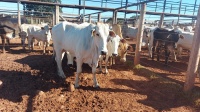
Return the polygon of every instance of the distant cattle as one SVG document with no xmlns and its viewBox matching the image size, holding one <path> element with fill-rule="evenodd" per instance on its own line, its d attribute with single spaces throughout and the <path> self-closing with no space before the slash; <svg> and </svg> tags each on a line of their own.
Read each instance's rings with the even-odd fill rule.
<svg viewBox="0 0 200 112">
<path fill-rule="evenodd" d="M 29 50 L 32 49 L 33 51 L 34 47 L 34 39 L 36 39 L 38 41 L 42 41 L 43 43 L 43 53 L 46 53 L 46 50 L 49 45 L 49 43 L 51 39 L 51 32 L 50 34 L 51 27 L 49 25 L 45 25 L 43 28 L 42 26 L 40 30 L 38 26 L 33 26 L 28 28 L 28 42 Z"/>
<path fill-rule="evenodd" d="M 95 24 L 97 25 L 86 23 L 80 24 L 76 24 L 68 22 L 64 22 L 60 23 L 53 27 L 52 30 L 52 38 L 54 47 L 55 59 L 57 63 L 58 73 L 60 77 L 64 78 L 66 77 L 63 71 L 61 64 L 62 52 L 65 51 L 69 52 L 72 56 L 72 57 L 76 57 L 77 67 L 76 77 L 75 86 L 76 88 L 79 87 L 79 75 L 82 71 L 82 65 L 83 63 L 87 63 L 92 69 L 94 85 L 94 87 L 99 87 L 99 85 L 96 78 L 96 68 L 98 65 L 99 56 L 107 53 L 107 40 L 108 36 L 114 37 L 114 33 L 113 31 L 109 31 L 109 27 L 107 24 L 99 23 Z"/>
<path fill-rule="evenodd" d="M 42 27 L 34 24 L 22 24 L 20 27 L 20 33 L 19 34 L 21 38 L 21 42 L 24 50 L 25 50 L 25 43 L 27 37 L 28 39 L 28 28 L 30 27 L 34 27 L 37 29 L 35 30 L 40 30 L 41 28 Z"/>
<path fill-rule="evenodd" d="M 160 51 L 163 47 L 165 51 L 165 64 L 167 65 L 169 57 L 171 52 L 174 52 L 175 48 L 175 43 L 177 43 L 180 37 L 181 38 L 185 38 L 181 35 L 180 34 L 180 33 L 173 31 L 175 30 L 169 31 L 165 29 L 163 29 L 157 28 L 156 30 L 155 28 L 153 35 L 154 35 L 153 44 L 152 55 L 152 59 L 154 59 L 155 50 L 156 50 L 157 56 L 157 61 L 161 60 L 160 59 L 159 56 L 160 58 Z"/>
<path fill-rule="evenodd" d="M 11 21 L 5 20 L 1 20 L 0 23 L 0 34 L 2 42 L 3 47 L 2 51 L 3 49 L 3 53 L 5 53 L 5 44 L 7 40 L 8 45 L 8 49 L 11 49 L 9 48 L 10 40 L 10 39 L 16 37 L 17 36 L 19 32 L 19 28 L 18 24 L 12 23 Z"/>
<path fill-rule="evenodd" d="M 194 33 L 189 32 L 179 31 L 176 30 L 176 32 L 179 32 L 181 36 L 182 35 L 184 38 L 179 39 L 177 43 L 177 56 L 180 57 L 181 57 L 182 51 L 184 49 L 186 49 L 190 51 L 192 47 L 193 37 L 194 39 Z"/>
<path fill-rule="evenodd" d="M 118 50 L 120 41 L 120 37 L 119 36 L 114 34 L 114 37 L 110 37 L 109 35 L 107 42 L 107 47 L 108 51 L 106 55 L 105 64 L 105 73 L 107 74 L 108 73 L 107 66 L 109 57 L 116 57 L 118 54 Z M 100 71 L 102 71 L 102 66 L 103 56 L 101 56 L 100 61 Z"/>
</svg>

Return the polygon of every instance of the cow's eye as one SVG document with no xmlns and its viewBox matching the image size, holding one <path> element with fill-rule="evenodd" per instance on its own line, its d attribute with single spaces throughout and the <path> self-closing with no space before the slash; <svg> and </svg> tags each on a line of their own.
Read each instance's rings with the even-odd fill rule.
<svg viewBox="0 0 200 112">
<path fill-rule="evenodd" d="M 120 44 L 118 47 L 120 48 Z"/>
<path fill-rule="evenodd" d="M 96 35 L 97 36 L 99 36 L 98 32 Z"/>
</svg>

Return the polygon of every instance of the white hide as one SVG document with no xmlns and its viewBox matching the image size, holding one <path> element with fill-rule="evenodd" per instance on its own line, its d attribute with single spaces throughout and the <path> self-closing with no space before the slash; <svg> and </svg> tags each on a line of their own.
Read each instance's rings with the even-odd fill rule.
<svg viewBox="0 0 200 112">
<path fill-rule="evenodd" d="M 28 28 L 30 27 L 34 27 L 36 31 L 37 30 L 40 30 L 42 28 L 40 26 L 31 24 L 22 24 L 20 27 L 20 34 L 19 34 L 21 38 L 21 42 L 24 50 L 25 48 L 25 41 L 28 36 Z"/>
<path fill-rule="evenodd" d="M 117 56 L 118 55 L 118 51 L 120 40 L 120 38 L 117 34 L 115 37 L 110 37 L 109 35 L 107 46 L 108 51 L 106 56 L 105 63 L 105 72 L 108 73 L 107 67 L 108 63 L 109 56 L 110 57 L 114 56 L 113 55 Z M 101 56 L 100 59 L 100 71 L 102 71 L 102 66 L 103 56 Z"/>
<path fill-rule="evenodd" d="M 98 61 L 101 54 L 101 52 L 107 52 L 107 39 L 109 35 L 109 26 L 106 24 L 101 23 L 97 23 L 97 25 L 90 24 L 88 23 L 79 24 L 71 23 L 66 21 L 55 25 L 52 29 L 52 38 L 54 46 L 55 55 L 58 69 L 58 75 L 63 78 L 65 78 L 65 75 L 62 68 L 61 63 L 62 54 L 63 50 L 69 52 L 72 57 L 76 57 L 77 67 L 76 78 L 75 83 L 75 87 L 79 87 L 79 75 L 82 71 L 82 64 L 85 63 L 92 67 L 93 79 L 94 83 L 94 87 L 99 87 L 99 85 L 96 78 L 96 68 L 98 65 Z"/>
<path fill-rule="evenodd" d="M 42 28 L 44 29 L 39 29 L 39 31 L 37 26 L 33 26 L 28 28 L 28 41 L 29 51 L 32 46 L 32 51 L 34 47 L 33 39 L 36 39 L 38 41 L 42 41 L 43 43 L 43 53 L 47 52 L 46 51 L 46 46 L 47 48 L 51 39 L 51 34 L 50 32 L 51 28 L 47 25 Z"/>
<path fill-rule="evenodd" d="M 182 39 L 180 38 L 177 43 L 177 53 L 179 57 L 180 57 L 182 53 L 182 49 L 185 48 L 183 49 L 191 50 L 192 46 L 193 39 L 194 33 L 186 32 L 181 32 L 180 34 L 185 38 Z"/>
</svg>

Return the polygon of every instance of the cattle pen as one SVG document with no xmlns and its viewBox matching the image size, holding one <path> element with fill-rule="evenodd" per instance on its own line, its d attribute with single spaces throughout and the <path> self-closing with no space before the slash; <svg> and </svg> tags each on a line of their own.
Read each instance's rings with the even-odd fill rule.
<svg viewBox="0 0 200 112">
<path fill-rule="evenodd" d="M 50 53 L 42 56 L 42 50 L 36 44 L 34 52 L 25 51 L 22 49 L 20 37 L 11 39 L 10 51 L 5 54 L 0 53 L 0 80 L 3 84 L 0 88 L 3 91 L 0 95 L 0 99 L 6 99 L 12 102 L 15 107 L 2 107 L 10 102 L 0 103 L 0 110 L 15 111 L 61 111 L 85 111 L 89 110 L 96 111 L 127 111 L 131 110 L 136 111 L 140 110 L 143 111 L 198 111 L 200 106 L 197 104 L 191 108 L 187 108 L 189 100 L 185 97 L 189 94 L 177 96 L 179 91 L 183 92 L 189 92 L 193 90 L 199 90 L 200 85 L 198 76 L 199 68 L 199 46 L 199 32 L 200 18 L 199 1 L 195 0 L 190 3 L 185 3 L 184 0 L 173 1 L 169 0 L 81 0 L 77 0 L 74 5 L 72 0 L 67 2 L 63 0 L 60 4 L 57 0 L 53 2 L 42 2 L 42 0 L 1 0 L 0 3 L 15 3 L 18 9 L 0 9 L 1 16 L 0 20 L 7 19 L 13 20 L 19 26 L 24 23 L 33 24 L 48 23 L 52 27 L 63 21 L 68 21 L 79 24 L 86 22 L 91 23 L 100 22 L 112 24 L 120 24 L 122 28 L 122 34 L 129 26 L 138 28 L 136 44 L 133 44 L 133 40 L 124 36 L 124 38 L 134 49 L 134 51 L 128 51 L 127 56 L 127 61 L 123 64 L 116 58 L 117 62 L 108 68 L 109 74 L 98 73 L 97 77 L 102 85 L 100 89 L 94 89 L 88 85 L 92 85 L 91 69 L 88 65 L 83 65 L 83 75 L 80 76 L 81 87 L 73 92 L 69 92 L 70 85 L 74 82 L 75 68 L 67 66 L 65 56 L 62 65 L 67 78 L 63 80 L 56 75 L 56 65 L 52 58 L 53 50 L 52 39 L 49 48 Z M 178 57 L 175 62 L 170 55 L 167 67 L 164 62 L 165 59 L 164 48 L 160 48 L 160 61 L 152 60 L 149 56 L 149 52 L 148 47 L 143 47 L 142 44 L 145 26 L 156 26 L 160 28 L 168 27 L 168 25 L 185 27 L 188 26 L 195 28 L 192 46 L 190 50 L 183 48 L 182 57 Z M 46 6 L 52 6 L 53 10 L 49 12 L 45 11 L 41 12 L 33 10 L 26 10 L 25 6 L 28 4 Z M 175 87 L 165 90 L 162 89 L 171 85 Z M 196 103 L 199 103 L 198 98 L 194 98 Z M 23 105 L 18 108 L 16 103 Z M 71 13 L 66 9 L 72 9 Z M 16 95 L 9 92 L 10 91 L 14 93 L 16 90 Z M 176 94 L 170 92 L 176 90 Z M 7 90 L 5 84 L 9 85 Z M 153 94 L 158 95 L 157 99 Z M 122 103 L 127 102 L 129 103 L 126 105 Z M 63 12 L 59 12 L 62 7 Z M 50 107 L 45 109 L 45 105 Z M 24 7 L 21 10 L 20 5 Z M 129 102 L 138 102 L 132 104 Z M 157 83 L 151 82 L 152 81 L 157 81 Z M 164 81 L 160 81 L 163 77 Z M 158 87 L 159 83 L 162 86 Z M 162 102 L 160 104 L 155 102 Z M 12 17 L 6 17 L 7 15 Z M 9 77 L 7 74 L 11 74 Z M 154 88 L 156 90 L 150 90 Z"/>
</svg>

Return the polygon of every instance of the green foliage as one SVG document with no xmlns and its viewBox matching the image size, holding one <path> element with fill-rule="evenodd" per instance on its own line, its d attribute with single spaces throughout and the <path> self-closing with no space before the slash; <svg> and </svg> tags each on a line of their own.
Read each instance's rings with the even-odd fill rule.
<svg viewBox="0 0 200 112">
<path fill-rule="evenodd" d="M 49 6 L 43 5 L 29 4 L 23 4 L 24 6 L 24 11 L 28 11 L 24 13 L 26 14 L 25 15 L 31 16 L 29 15 L 38 16 L 53 16 L 48 13 L 39 13 L 42 12 L 54 12 L 55 8 L 55 6 Z M 30 0 L 33 1 L 48 2 L 52 2 L 52 3 L 56 1 L 56 0 Z M 57 0 L 60 4 L 61 2 L 61 0 Z M 62 10 L 60 7 L 60 12 L 62 12 Z"/>
</svg>

